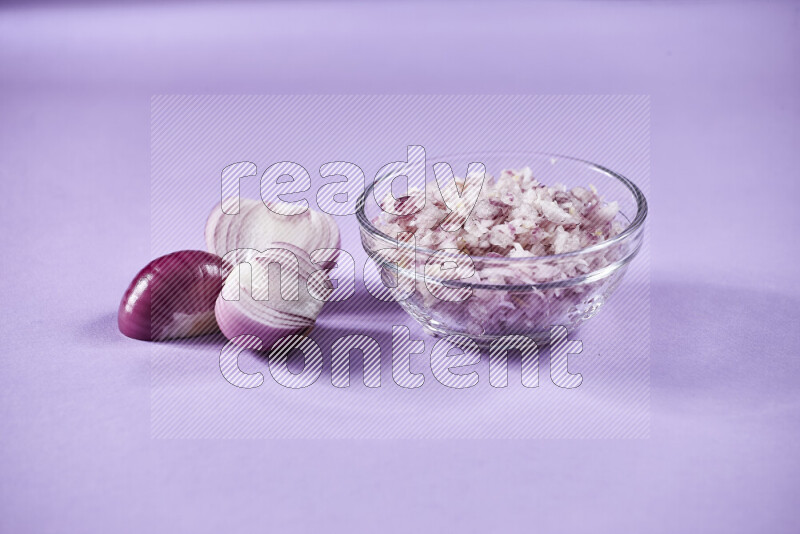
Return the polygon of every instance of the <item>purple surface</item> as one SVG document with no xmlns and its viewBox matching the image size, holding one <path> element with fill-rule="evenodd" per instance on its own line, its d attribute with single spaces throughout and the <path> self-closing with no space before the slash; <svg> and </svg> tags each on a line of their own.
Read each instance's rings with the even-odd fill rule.
<svg viewBox="0 0 800 534">
<path fill-rule="evenodd" d="M 0 12 L 0 154 L 2 158 L 3 332 L 1 339 L 0 532 L 202 532 L 249 525 L 274 530 L 493 531 L 797 532 L 799 402 L 797 246 L 791 235 L 798 226 L 796 162 L 799 111 L 798 4 L 634 3 L 347 5 L 332 2 L 228 6 L 149 5 L 7 8 Z M 151 441 L 149 350 L 115 331 L 115 308 L 131 277 L 149 261 L 149 98 L 152 93 L 211 93 L 404 92 L 467 93 L 644 93 L 652 96 L 651 264 L 652 268 L 651 439 L 629 441 Z"/>
</svg>

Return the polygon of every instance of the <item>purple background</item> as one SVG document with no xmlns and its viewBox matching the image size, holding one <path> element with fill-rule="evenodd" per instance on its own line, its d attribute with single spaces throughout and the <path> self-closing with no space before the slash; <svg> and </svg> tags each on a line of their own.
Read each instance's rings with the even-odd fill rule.
<svg viewBox="0 0 800 534">
<path fill-rule="evenodd" d="M 797 3 L 617 3 L 357 4 L 301 2 L 239 5 L 131 4 L 114 8 L 95 5 L 3 8 L 0 12 L 0 153 L 2 157 L 3 332 L 1 337 L 0 528 L 3 532 L 211 531 L 248 525 L 275 530 L 508 531 L 797 532 L 798 458 L 797 327 L 800 288 L 796 276 L 797 176 L 800 16 Z M 114 326 L 116 302 L 132 276 L 149 258 L 149 98 L 152 93 L 640 93 L 652 96 L 651 262 L 652 266 L 651 439 L 627 441 L 151 441 L 149 351 L 119 335 Z"/>
</svg>

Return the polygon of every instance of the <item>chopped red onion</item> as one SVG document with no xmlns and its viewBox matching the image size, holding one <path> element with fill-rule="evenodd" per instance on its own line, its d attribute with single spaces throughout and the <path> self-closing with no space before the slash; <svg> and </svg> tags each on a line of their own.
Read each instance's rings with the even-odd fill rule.
<svg viewBox="0 0 800 534">
<path fill-rule="evenodd" d="M 593 298 L 605 280 L 544 289 L 505 290 L 504 286 L 537 284 L 567 280 L 598 270 L 620 259 L 623 251 L 615 246 L 584 254 L 562 257 L 557 255 L 577 251 L 609 239 L 619 234 L 625 227 L 617 217 L 619 211 L 618 202 L 605 203 L 593 186 L 568 189 L 564 186 L 546 186 L 535 179 L 530 167 L 518 170 L 504 170 L 497 179 L 487 177 L 475 206 L 463 225 L 455 231 L 445 231 L 441 226 L 442 221 L 453 216 L 442 196 L 434 181 L 423 191 L 413 189 L 408 197 L 398 200 L 388 195 L 382 204 L 383 209 L 399 201 L 423 208 L 413 215 L 398 216 L 384 211 L 373 221 L 378 229 L 393 238 L 401 233 L 413 233 L 417 247 L 434 250 L 458 249 L 469 255 L 475 263 L 474 275 L 463 281 L 494 285 L 496 289 L 473 288 L 471 297 L 464 302 L 449 302 L 436 298 L 428 285 L 418 279 L 411 305 L 421 307 L 431 319 L 442 324 L 459 325 L 470 334 L 490 335 L 541 329 L 574 313 L 584 300 Z M 429 256 L 418 251 L 416 260 L 418 273 Z M 532 258 L 531 262 L 506 262 L 503 258 Z"/>
<path fill-rule="evenodd" d="M 375 222 L 379 229 L 392 237 L 403 231 L 415 234 L 417 246 L 432 249 L 457 248 L 474 257 L 496 254 L 509 257 L 545 256 L 575 251 L 608 239 L 621 232 L 621 224 L 614 220 L 619 210 L 616 202 L 605 204 L 595 190 L 578 187 L 568 190 L 563 186 L 544 186 L 537 181 L 528 167 L 520 170 L 504 170 L 498 179 L 487 178 L 475 207 L 463 226 L 458 231 L 450 232 L 441 229 L 441 223 L 450 213 L 436 184 L 431 182 L 425 192 L 412 190 L 409 196 L 396 200 L 389 194 L 382 203 L 383 212 Z M 413 215 L 398 216 L 390 213 L 399 202 L 425 206 Z"/>
</svg>

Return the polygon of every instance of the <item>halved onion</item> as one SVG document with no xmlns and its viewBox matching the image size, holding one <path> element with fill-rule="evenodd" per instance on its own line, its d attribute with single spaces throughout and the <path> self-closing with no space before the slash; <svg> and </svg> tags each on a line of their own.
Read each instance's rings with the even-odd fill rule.
<svg viewBox="0 0 800 534">
<path fill-rule="evenodd" d="M 118 310 L 118 325 L 121 332 L 128 337 L 144 340 L 160 340 L 196 336 L 216 332 L 218 328 L 215 318 L 214 307 L 228 270 L 219 256 L 203 251 L 185 250 L 163 256 L 152 261 L 136 275 L 123 296 Z"/>
<path fill-rule="evenodd" d="M 251 266 L 250 284 L 240 275 L 239 268 L 234 268 L 226 279 L 223 289 L 216 301 L 215 311 L 217 321 L 223 334 L 231 340 L 243 335 L 257 336 L 261 340 L 264 350 L 268 350 L 281 337 L 294 334 L 307 334 L 313 327 L 326 298 L 334 291 L 327 276 L 309 276 L 314 272 L 320 271 L 320 266 L 314 264 L 305 250 L 291 244 L 277 242 L 268 250 L 251 255 L 245 259 Z M 280 265 L 280 287 L 270 287 L 269 267 L 272 263 Z M 272 282 L 278 282 L 274 276 Z"/>
<path fill-rule="evenodd" d="M 233 215 L 223 212 L 221 203 L 214 207 L 207 221 L 205 232 L 206 245 L 209 251 L 220 256 L 225 256 L 228 252 L 239 249 L 265 250 L 277 242 L 293 245 L 309 253 L 319 249 L 340 248 L 340 231 L 332 215 L 308 209 L 291 215 L 277 214 L 271 210 L 260 200 L 241 198 L 239 213 Z M 225 205 L 230 205 L 231 201 L 226 198 Z"/>
</svg>

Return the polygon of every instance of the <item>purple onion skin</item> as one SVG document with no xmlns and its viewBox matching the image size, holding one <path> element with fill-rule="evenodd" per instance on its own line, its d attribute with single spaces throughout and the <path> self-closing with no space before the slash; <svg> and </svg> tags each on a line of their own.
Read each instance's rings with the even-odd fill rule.
<svg viewBox="0 0 800 534">
<path fill-rule="evenodd" d="M 150 341 L 196 336 L 217 332 L 219 328 L 214 317 L 215 304 L 229 270 L 219 256 L 204 251 L 186 250 L 172 253 L 153 260 L 136 275 L 126 291 L 119 306 L 118 319 L 119 330 L 125 335 L 135 339 Z"/>
</svg>

